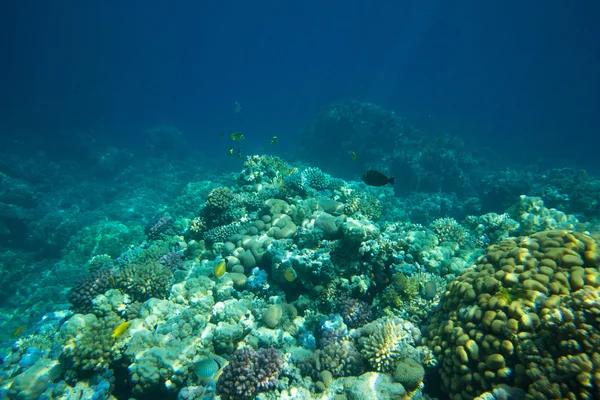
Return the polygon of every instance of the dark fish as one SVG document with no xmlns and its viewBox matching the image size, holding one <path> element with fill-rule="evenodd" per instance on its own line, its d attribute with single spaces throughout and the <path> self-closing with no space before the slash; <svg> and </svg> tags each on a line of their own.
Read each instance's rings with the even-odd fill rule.
<svg viewBox="0 0 600 400">
<path fill-rule="evenodd" d="M 377 171 L 373 170 L 367 170 L 361 178 L 364 183 L 370 186 L 374 186 L 379 187 L 384 186 L 389 183 L 390 184 L 394 184 L 395 177 L 388 178 L 387 176 Z"/>
</svg>

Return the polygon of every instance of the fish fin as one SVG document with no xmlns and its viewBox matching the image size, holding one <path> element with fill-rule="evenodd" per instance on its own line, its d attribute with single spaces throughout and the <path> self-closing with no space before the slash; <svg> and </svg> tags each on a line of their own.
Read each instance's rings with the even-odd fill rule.
<svg viewBox="0 0 600 400">
<path fill-rule="evenodd" d="M 392 178 L 388 178 L 388 183 L 393 185 L 395 182 L 395 177 L 390 177 Z"/>
</svg>

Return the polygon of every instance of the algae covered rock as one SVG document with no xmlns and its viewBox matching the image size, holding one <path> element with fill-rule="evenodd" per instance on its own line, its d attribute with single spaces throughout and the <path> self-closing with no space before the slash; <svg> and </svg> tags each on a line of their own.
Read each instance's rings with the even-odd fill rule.
<svg viewBox="0 0 600 400">
<path fill-rule="evenodd" d="M 21 400 L 36 400 L 43 394 L 51 383 L 58 379 L 61 373 L 61 368 L 59 362 L 55 360 L 45 359 L 41 359 L 14 379 L 8 390 L 9 397 Z"/>
<path fill-rule="evenodd" d="M 314 223 L 314 227 L 319 230 L 323 231 L 324 238 L 329 239 L 337 239 L 341 237 L 343 232 L 342 227 L 344 220 L 342 217 L 336 217 L 327 213 L 323 213 L 318 216 Z"/>
</svg>

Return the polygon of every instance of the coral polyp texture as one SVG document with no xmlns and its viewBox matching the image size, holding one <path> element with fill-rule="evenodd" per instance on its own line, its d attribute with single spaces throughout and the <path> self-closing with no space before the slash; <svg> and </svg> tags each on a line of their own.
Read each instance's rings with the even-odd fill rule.
<svg viewBox="0 0 600 400">
<path fill-rule="evenodd" d="M 426 343 L 434 352 L 440 363 L 443 386 L 454 399 L 470 399 L 503 384 L 524 390 L 531 399 L 575 399 L 600 397 L 600 321 L 598 317 L 600 313 L 600 250 L 597 236 L 565 230 L 551 230 L 517 238 L 510 238 L 489 247 L 485 255 L 474 267 L 470 268 L 449 285 L 427 330 Z"/>
</svg>

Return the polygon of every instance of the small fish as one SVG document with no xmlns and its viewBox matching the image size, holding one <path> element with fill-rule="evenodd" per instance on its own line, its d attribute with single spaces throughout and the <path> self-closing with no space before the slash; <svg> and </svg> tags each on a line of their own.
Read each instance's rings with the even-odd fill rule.
<svg viewBox="0 0 600 400">
<path fill-rule="evenodd" d="M 229 156 L 233 155 L 234 150 L 233 146 L 230 146 L 227 152 L 228 157 Z"/>
<path fill-rule="evenodd" d="M 357 158 L 357 156 L 355 152 L 353 150 L 352 152 L 351 150 L 350 155 L 353 161 L 354 159 L 354 162 Z"/>
<path fill-rule="evenodd" d="M 225 138 L 225 133 L 224 132 L 220 132 L 220 136 L 222 140 L 223 139 Z"/>
<path fill-rule="evenodd" d="M 240 103 L 236 101 L 235 100 L 234 107 L 234 111 L 237 115 L 238 114 L 240 113 L 242 108 Z"/>
<path fill-rule="evenodd" d="M 421 296 L 422 297 L 427 300 L 431 300 L 435 298 L 437 291 L 437 286 L 435 282 L 434 281 L 430 281 L 421 286 L 420 294 Z"/>
<path fill-rule="evenodd" d="M 15 338 L 21 335 L 25 330 L 26 329 L 24 325 L 21 325 L 12 333 L 11 337 L 14 338 Z"/>
<path fill-rule="evenodd" d="M 235 141 L 240 141 L 244 140 L 244 135 L 240 132 L 234 132 L 230 134 L 230 138 Z"/>
<path fill-rule="evenodd" d="M 388 184 L 394 184 L 395 177 L 391 177 L 389 178 L 385 175 L 380 172 L 373 170 L 368 170 L 362 175 L 361 179 L 364 183 L 370 186 L 380 187 Z"/>
<path fill-rule="evenodd" d="M 198 360 L 194 365 L 194 371 L 196 375 L 200 380 L 203 385 L 208 385 L 212 382 L 215 382 L 221 374 L 225 363 L 222 363 L 218 360 L 214 358 L 209 356 L 205 356 Z"/>
<path fill-rule="evenodd" d="M 114 340 L 118 338 L 130 328 L 131 322 L 127 321 L 118 325 L 114 330 L 111 336 Z"/>
<path fill-rule="evenodd" d="M 238 149 L 237 156 L 237 158 L 242 158 L 242 153 L 241 149 Z"/>
<path fill-rule="evenodd" d="M 226 264 L 225 260 L 221 260 L 215 265 L 214 269 L 214 273 L 216 278 L 219 278 L 225 274 L 226 270 Z"/>
<path fill-rule="evenodd" d="M 277 136 L 273 136 L 270 142 L 270 144 L 273 144 L 271 145 L 278 143 L 278 138 Z"/>
</svg>

